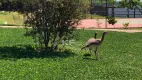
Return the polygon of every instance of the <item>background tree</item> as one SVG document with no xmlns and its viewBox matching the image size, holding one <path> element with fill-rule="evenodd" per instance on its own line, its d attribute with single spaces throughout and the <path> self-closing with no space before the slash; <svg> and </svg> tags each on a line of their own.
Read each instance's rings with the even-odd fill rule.
<svg viewBox="0 0 142 80">
<path fill-rule="evenodd" d="M 119 3 L 119 7 L 127 8 L 125 7 L 132 9 L 134 8 L 132 7 L 138 6 L 142 6 L 142 2 L 139 0 L 121 0 Z"/>
<path fill-rule="evenodd" d="M 108 0 L 109 4 L 111 5 L 112 11 L 112 16 L 113 18 L 115 13 L 114 12 L 115 4 L 116 0 Z"/>
<path fill-rule="evenodd" d="M 119 3 L 119 7 L 126 8 L 127 8 L 128 16 L 129 18 L 129 9 L 134 9 L 137 8 L 142 14 L 142 10 L 141 12 L 140 7 L 142 7 L 142 2 L 139 0 L 121 0 Z"/>
</svg>

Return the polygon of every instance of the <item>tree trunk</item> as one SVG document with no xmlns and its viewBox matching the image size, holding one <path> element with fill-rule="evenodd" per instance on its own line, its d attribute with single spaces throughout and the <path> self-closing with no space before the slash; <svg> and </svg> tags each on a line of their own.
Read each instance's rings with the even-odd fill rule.
<svg viewBox="0 0 142 80">
<path fill-rule="evenodd" d="M 48 31 L 44 30 L 44 40 L 45 48 L 48 52 L 49 48 L 48 49 L 49 38 Z"/>
<path fill-rule="evenodd" d="M 113 18 L 115 13 L 114 12 L 114 3 L 113 1 L 112 10 L 112 16 Z"/>
</svg>

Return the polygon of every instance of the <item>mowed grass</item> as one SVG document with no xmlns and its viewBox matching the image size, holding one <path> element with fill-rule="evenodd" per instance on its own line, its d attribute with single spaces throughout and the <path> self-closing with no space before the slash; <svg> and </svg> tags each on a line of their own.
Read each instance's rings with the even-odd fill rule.
<svg viewBox="0 0 142 80">
<path fill-rule="evenodd" d="M 4 22 L 7 22 L 8 25 L 23 25 L 23 20 L 24 22 L 23 16 L 17 12 L 6 12 L 0 11 L 0 25 L 4 25 Z"/>
<path fill-rule="evenodd" d="M 94 32 L 93 30 L 77 30 L 74 34 L 79 34 L 74 37 L 75 43 L 70 44 L 63 48 L 67 50 L 65 52 L 43 53 L 39 53 L 35 51 L 34 50 L 34 45 L 35 45 L 31 37 L 26 37 L 22 35 L 25 33 L 25 30 L 23 29 L 0 28 L 0 79 L 3 80 L 96 80 L 131 80 L 138 80 L 142 79 L 142 37 L 141 33 L 130 33 L 108 32 L 108 33 L 105 38 L 104 42 L 99 50 L 99 54 L 102 56 L 102 60 L 96 61 L 93 52 L 92 55 L 93 56 L 85 57 L 84 54 L 88 54 L 87 50 L 80 51 L 81 47 L 85 44 L 88 39 L 94 35 Z M 96 32 L 98 33 L 98 37 L 100 37 L 102 33 L 101 31 L 95 31 Z"/>
<path fill-rule="evenodd" d="M 0 25 L 5 26 L 10 26 L 19 25 L 23 25 L 24 22 L 23 15 L 18 13 L 19 12 L 10 12 L 4 11 L 6 12 L 0 11 Z M 86 14 L 86 17 L 84 18 L 88 19 L 92 19 L 90 18 L 97 19 L 101 19 L 106 17 L 103 16 L 93 14 L 95 15 L 92 15 L 92 18 L 91 15 L 92 14 Z M 4 23 L 7 22 L 7 24 Z M 86 1 L 86 3 L 87 3 L 87 2 Z"/>
</svg>

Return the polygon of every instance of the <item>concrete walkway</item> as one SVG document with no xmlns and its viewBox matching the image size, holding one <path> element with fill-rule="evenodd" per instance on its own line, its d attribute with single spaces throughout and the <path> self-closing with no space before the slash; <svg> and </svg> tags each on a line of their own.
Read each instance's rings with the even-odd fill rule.
<svg viewBox="0 0 142 80">
<path fill-rule="evenodd" d="M 131 33 L 142 32 L 142 30 L 134 30 L 124 29 L 120 30 L 122 29 L 92 29 L 94 30 L 107 31 L 111 31 L 124 32 Z M 86 29 L 89 30 L 93 30 L 91 29 Z"/>
<path fill-rule="evenodd" d="M 118 22 L 114 25 L 108 24 L 106 20 L 107 19 L 87 19 L 81 20 L 79 25 L 76 25 L 77 28 L 88 28 L 88 29 L 90 28 L 99 29 L 97 28 L 102 29 L 107 29 L 105 28 L 110 29 L 112 29 L 117 28 L 115 29 L 121 28 L 125 28 L 123 24 L 128 23 L 129 23 L 128 29 L 129 28 L 142 28 L 142 18 L 119 18 L 121 19 L 116 19 L 117 21 Z"/>
<path fill-rule="evenodd" d="M 0 28 L 26 28 L 23 26 L 0 26 Z"/>
<path fill-rule="evenodd" d="M 83 29 L 81 28 L 95 30 L 112 31 L 127 32 L 130 33 L 138 32 L 142 32 L 142 29 L 138 30 L 123 29 L 121 31 L 121 28 L 124 28 L 123 24 L 125 23 L 129 23 L 129 24 L 128 28 L 142 28 L 142 18 L 124 18 L 120 19 L 116 19 L 117 21 L 118 22 L 114 25 L 111 25 L 107 23 L 106 24 L 106 19 L 87 19 L 81 20 L 79 25 L 75 25 L 77 29 Z M 0 26 L 0 27 L 5 28 L 25 28 L 22 26 Z"/>
</svg>

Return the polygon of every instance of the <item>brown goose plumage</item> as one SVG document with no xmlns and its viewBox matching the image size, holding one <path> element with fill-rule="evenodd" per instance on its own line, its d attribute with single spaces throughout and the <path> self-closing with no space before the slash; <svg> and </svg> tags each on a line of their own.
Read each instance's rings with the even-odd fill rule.
<svg viewBox="0 0 142 80">
<path fill-rule="evenodd" d="M 86 44 L 82 49 L 93 47 L 97 47 L 100 46 L 104 39 L 105 35 L 107 32 L 103 32 L 102 38 L 100 39 L 90 38 L 87 42 Z"/>
<path fill-rule="evenodd" d="M 95 39 L 97 34 L 95 34 L 94 38 L 90 38 L 87 42 L 86 44 L 81 50 L 86 48 L 90 48 L 88 49 L 91 50 L 91 48 L 96 48 L 94 52 L 95 52 L 96 57 L 98 60 L 97 55 L 97 48 L 101 45 L 104 40 L 104 38 L 107 33 L 108 32 L 103 32 L 102 37 L 101 39 Z"/>
</svg>

